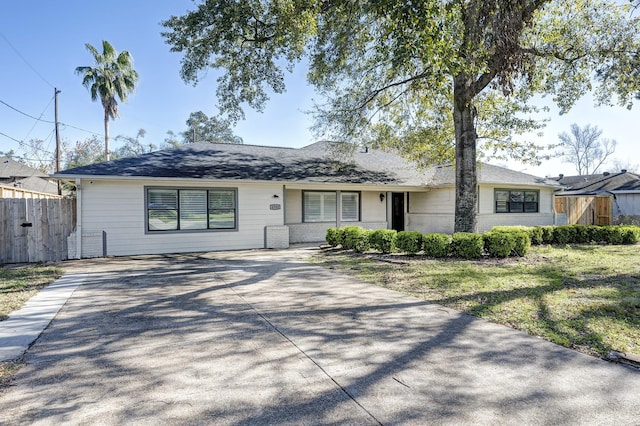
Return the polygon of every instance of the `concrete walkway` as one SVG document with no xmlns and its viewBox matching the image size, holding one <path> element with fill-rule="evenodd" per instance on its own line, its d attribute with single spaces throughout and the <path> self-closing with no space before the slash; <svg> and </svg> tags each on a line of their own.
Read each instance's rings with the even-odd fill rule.
<svg viewBox="0 0 640 426">
<path fill-rule="evenodd" d="M 13 386 L 0 395 L 0 424 L 417 424 L 637 424 L 640 417 L 640 372 L 571 351 L 519 332 L 334 273 L 302 261 L 313 249 L 280 251 L 254 251 L 177 256 L 149 256 L 69 262 L 66 266 L 71 274 L 88 275 L 26 355 L 27 366 L 20 370 Z"/>
<path fill-rule="evenodd" d="M 77 275 L 66 275 L 40 291 L 37 295 L 33 297 L 19 310 L 13 313 L 5 320 L 0 322 L 0 361 L 5 361 L 15 359 L 23 355 L 28 348 L 38 337 L 54 318 L 56 314 L 85 278 L 84 274 Z"/>
</svg>

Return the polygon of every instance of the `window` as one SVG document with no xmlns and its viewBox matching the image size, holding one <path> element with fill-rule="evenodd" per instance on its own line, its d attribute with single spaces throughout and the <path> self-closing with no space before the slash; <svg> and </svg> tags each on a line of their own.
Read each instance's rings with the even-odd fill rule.
<svg viewBox="0 0 640 426">
<path fill-rule="evenodd" d="M 539 191 L 512 190 L 496 189 L 495 192 L 495 213 L 537 213 L 539 210 Z"/>
<path fill-rule="evenodd" d="M 341 192 L 341 221 L 359 221 L 359 193 L 347 192 Z"/>
<path fill-rule="evenodd" d="M 337 219 L 338 207 L 337 201 L 340 196 L 340 221 L 360 221 L 360 192 L 343 192 L 335 191 L 331 192 L 309 191 L 303 191 L 303 222 L 336 222 Z"/>
<path fill-rule="evenodd" d="M 147 204 L 147 230 L 151 232 L 166 231 L 214 230 L 236 229 L 236 189 L 181 189 L 159 188 L 147 188 L 146 196 Z"/>
<path fill-rule="evenodd" d="M 336 222 L 336 204 L 337 197 L 336 192 L 303 192 L 303 210 L 304 222 Z"/>
</svg>

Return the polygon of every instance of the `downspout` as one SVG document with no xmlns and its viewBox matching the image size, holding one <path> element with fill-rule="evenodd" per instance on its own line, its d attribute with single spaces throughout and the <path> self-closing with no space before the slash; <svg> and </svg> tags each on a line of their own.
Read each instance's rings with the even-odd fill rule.
<svg viewBox="0 0 640 426">
<path fill-rule="evenodd" d="M 286 220 L 286 185 L 282 185 L 282 226 L 287 225 Z"/>
<path fill-rule="evenodd" d="M 76 259 L 81 259 L 82 247 L 82 202 L 81 179 L 77 177 L 75 181 L 76 189 Z"/>
</svg>

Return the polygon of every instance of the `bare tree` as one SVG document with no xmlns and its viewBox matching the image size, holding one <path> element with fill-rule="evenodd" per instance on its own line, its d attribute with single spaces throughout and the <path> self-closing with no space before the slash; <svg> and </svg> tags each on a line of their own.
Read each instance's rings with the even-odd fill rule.
<svg viewBox="0 0 640 426">
<path fill-rule="evenodd" d="M 559 155 L 563 157 L 563 161 L 574 165 L 579 175 L 586 175 L 595 174 L 598 170 L 615 151 L 617 143 L 615 140 L 605 139 L 601 139 L 602 131 L 596 126 L 587 125 L 582 128 L 575 123 L 571 125 L 571 135 L 564 132 L 559 134 L 560 142 L 560 150 Z"/>
<path fill-rule="evenodd" d="M 612 171 L 619 172 L 623 170 L 625 170 L 629 172 L 636 173 L 640 170 L 639 165 L 636 163 L 632 163 L 628 160 L 625 160 L 615 159 L 612 164 Z"/>
</svg>

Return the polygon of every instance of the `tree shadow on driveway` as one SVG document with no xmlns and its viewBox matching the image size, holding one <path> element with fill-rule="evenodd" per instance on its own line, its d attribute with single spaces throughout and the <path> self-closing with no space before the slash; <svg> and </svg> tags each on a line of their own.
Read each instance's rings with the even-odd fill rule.
<svg viewBox="0 0 640 426">
<path fill-rule="evenodd" d="M 18 374 L 14 386 L 0 395 L 0 423 L 110 423 L 325 424 L 442 424 L 631 422 L 639 417 L 640 374 L 620 366 L 611 365 L 509 329 L 350 278 L 299 260 L 240 253 L 133 257 L 79 262 L 79 266 L 89 277 L 27 353 L 27 366 Z"/>
</svg>

